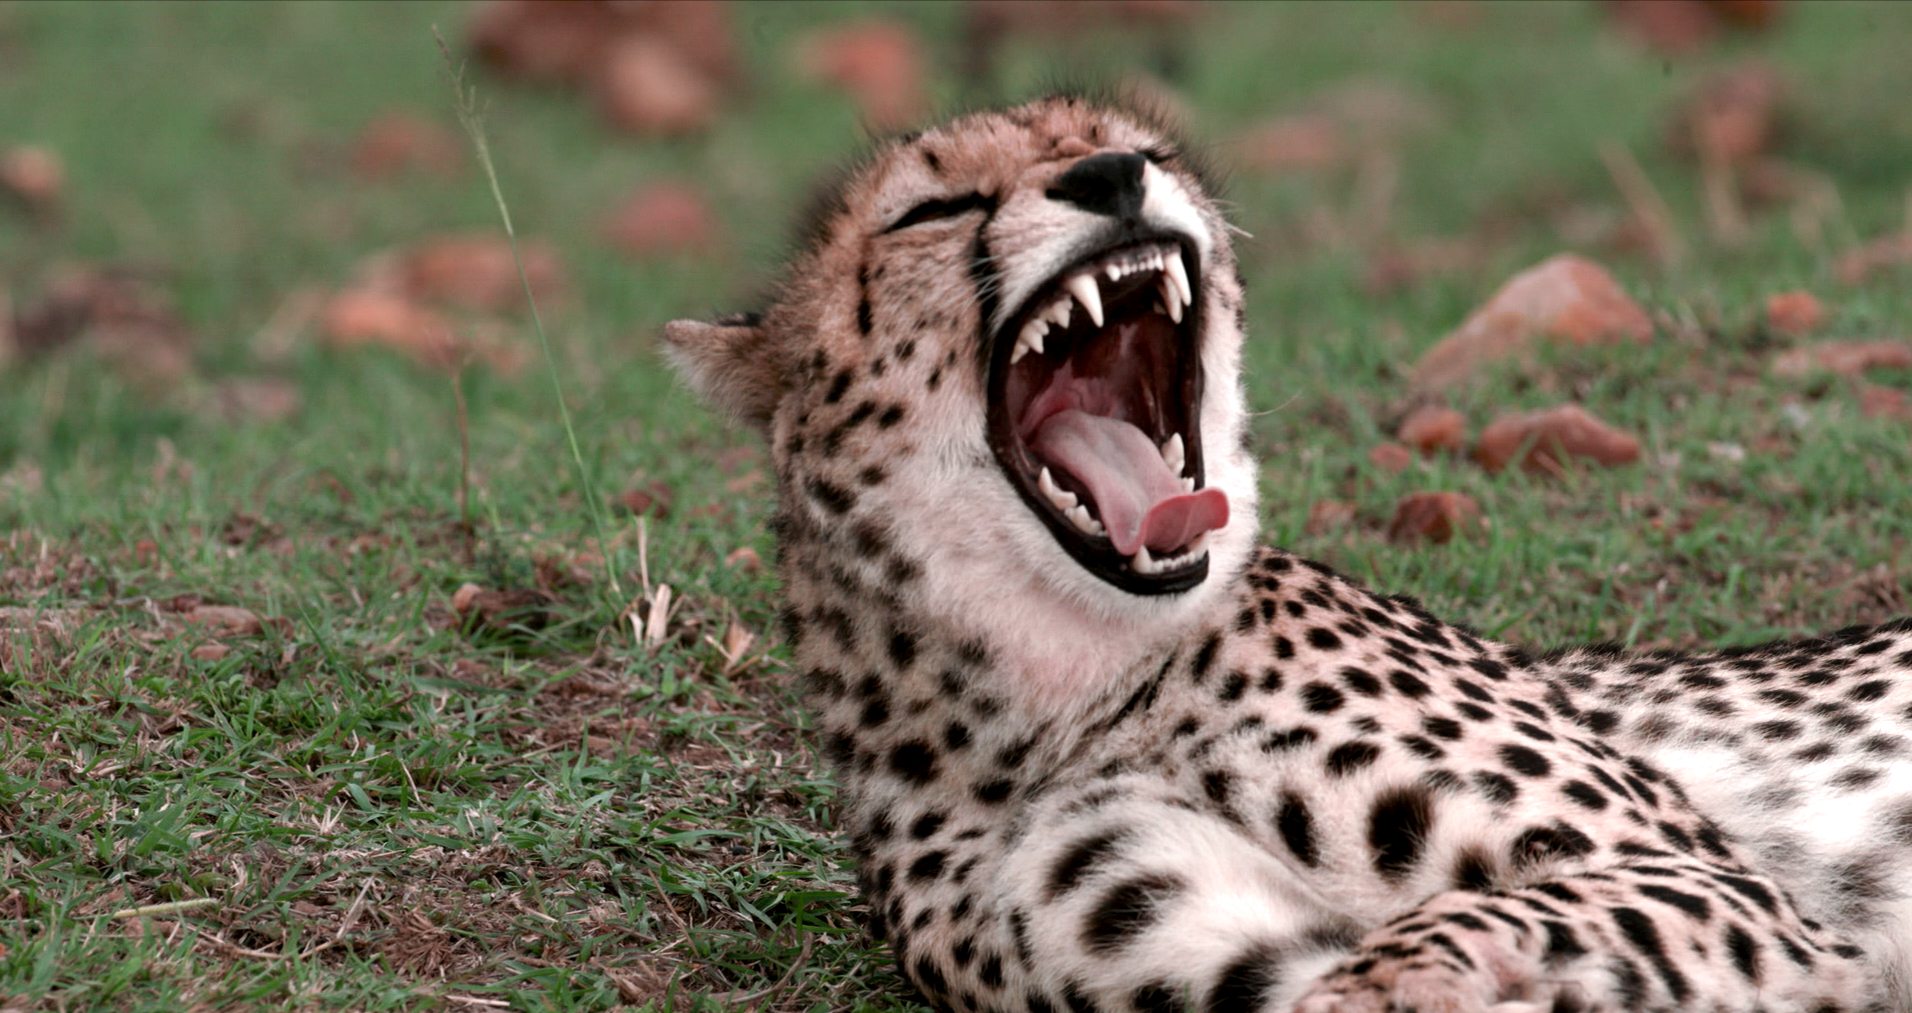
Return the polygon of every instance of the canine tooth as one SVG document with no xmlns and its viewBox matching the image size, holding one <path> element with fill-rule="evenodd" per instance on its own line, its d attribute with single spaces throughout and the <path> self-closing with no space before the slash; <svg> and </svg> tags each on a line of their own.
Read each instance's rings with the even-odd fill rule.
<svg viewBox="0 0 1912 1013">
<path fill-rule="evenodd" d="M 1176 433 L 1163 443 L 1160 450 L 1164 462 L 1174 474 L 1180 474 L 1186 461 L 1184 443 L 1180 434 Z"/>
<path fill-rule="evenodd" d="M 1181 485 L 1185 493 L 1192 493 L 1195 489 L 1195 480 L 1193 477 L 1185 476 L 1180 479 Z"/>
<path fill-rule="evenodd" d="M 1172 280 L 1183 305 L 1192 304 L 1192 288 L 1179 252 L 1165 259 L 1164 274 Z"/>
<path fill-rule="evenodd" d="M 1178 324 L 1183 320 L 1183 305 L 1179 291 L 1175 289 L 1172 277 L 1166 272 L 1159 278 L 1159 284 L 1162 290 L 1161 297 L 1166 306 L 1166 311 L 1172 321 Z"/>
<path fill-rule="evenodd" d="M 1132 569 L 1139 573 L 1148 574 L 1159 572 L 1159 568 L 1153 559 L 1146 545 L 1142 545 L 1130 559 Z"/>
<path fill-rule="evenodd" d="M 1048 468 L 1044 467 L 1039 474 L 1039 487 L 1052 504 L 1065 513 L 1078 505 L 1078 499 L 1073 493 L 1062 490 L 1056 485 Z"/>
<path fill-rule="evenodd" d="M 1079 273 L 1070 278 L 1065 286 L 1071 295 L 1082 304 L 1093 323 L 1099 328 L 1104 325 L 1104 316 L 1097 282 L 1091 274 Z"/>
</svg>

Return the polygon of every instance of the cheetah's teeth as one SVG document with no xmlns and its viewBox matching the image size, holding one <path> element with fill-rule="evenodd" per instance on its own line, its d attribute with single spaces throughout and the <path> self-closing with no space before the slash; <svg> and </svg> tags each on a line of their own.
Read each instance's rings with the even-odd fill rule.
<svg viewBox="0 0 1912 1013">
<path fill-rule="evenodd" d="M 1040 471 L 1038 485 L 1042 492 L 1057 509 L 1066 513 L 1073 508 L 1078 507 L 1078 499 L 1075 494 L 1061 489 L 1054 481 L 1049 469 L 1045 467 Z"/>
<path fill-rule="evenodd" d="M 1184 476 L 1180 480 L 1181 486 L 1185 493 L 1191 493 L 1195 491 L 1195 481 L 1194 477 Z"/>
<path fill-rule="evenodd" d="M 1043 353 L 1046 333 L 1048 329 L 1048 320 L 1041 318 L 1029 320 L 1022 330 L 1012 352 L 1011 363 L 1016 363 L 1026 354 L 1031 351 Z"/>
<path fill-rule="evenodd" d="M 1162 290 L 1161 303 L 1165 304 L 1167 314 L 1173 322 L 1179 324 L 1183 318 L 1183 304 L 1179 290 L 1175 286 L 1172 278 L 1166 271 L 1158 280 L 1158 284 Z"/>
<path fill-rule="evenodd" d="M 1079 273 L 1068 279 L 1065 286 L 1071 295 L 1082 304 L 1095 326 L 1099 328 L 1104 325 L 1104 315 L 1100 297 L 1098 283 L 1090 273 Z"/>
<path fill-rule="evenodd" d="M 1131 566 L 1136 572 L 1144 574 L 1152 574 L 1160 571 L 1145 544 L 1137 549 L 1136 553 L 1131 558 Z"/>
<path fill-rule="evenodd" d="M 1176 295 L 1183 306 L 1192 305 L 1193 300 L 1192 287 L 1179 251 L 1166 258 L 1163 267 L 1164 276 L 1173 283 Z"/>
<path fill-rule="evenodd" d="M 1069 326 L 1074 302 L 1071 298 L 1064 297 L 1054 300 L 1050 306 L 1042 315 L 1059 329 L 1065 329 Z"/>
<path fill-rule="evenodd" d="M 1088 534 L 1095 536 L 1105 535 L 1105 527 L 1091 515 L 1085 505 L 1079 504 L 1064 510 L 1064 515 L 1079 529 Z"/>
<path fill-rule="evenodd" d="M 1180 569 L 1193 563 L 1207 553 L 1208 532 L 1200 534 L 1182 551 L 1174 556 L 1158 559 L 1152 555 L 1146 545 L 1141 546 L 1130 558 L 1131 569 L 1140 574 L 1153 575 Z"/>
<path fill-rule="evenodd" d="M 1161 445 L 1160 452 L 1163 460 L 1171 472 L 1179 476 L 1182 472 L 1186 461 L 1184 443 L 1181 435 L 1177 432 Z"/>
</svg>

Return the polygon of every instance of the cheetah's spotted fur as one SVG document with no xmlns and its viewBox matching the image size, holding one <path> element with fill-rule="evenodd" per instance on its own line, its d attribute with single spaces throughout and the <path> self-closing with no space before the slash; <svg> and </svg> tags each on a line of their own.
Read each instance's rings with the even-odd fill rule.
<svg viewBox="0 0 1912 1013">
<path fill-rule="evenodd" d="M 1225 223 L 1176 142 L 1142 116 L 1064 97 L 964 118 L 884 146 L 838 189 L 766 313 L 666 328 L 673 356 L 697 389 L 768 435 L 780 486 L 779 537 L 787 629 L 836 772 L 874 929 L 930 1003 L 951 1010 L 1536 1011 L 1899 1011 L 1912 1004 L 1912 623 L 1693 657 L 1584 649 L 1536 659 L 1274 548 L 1255 548 L 1254 466 L 1242 446 L 1242 294 Z M 1076 524 L 1019 469 L 1068 456 L 1031 450 L 1025 354 L 1040 385 L 1058 367 L 1103 372 L 1155 415 L 1132 424 L 1153 440 L 1186 432 L 1185 467 L 1213 494 L 1198 493 L 1151 537 L 1176 563 L 1152 576 Z M 1096 257 L 1140 244 L 1156 251 L 1142 275 L 1172 298 L 1161 248 L 1187 260 L 1188 319 L 1172 326 L 1132 299 L 1109 307 L 1109 331 L 1075 329 L 1011 360 L 1024 320 Z M 1125 326 L 1151 377 L 1087 350 Z"/>
</svg>

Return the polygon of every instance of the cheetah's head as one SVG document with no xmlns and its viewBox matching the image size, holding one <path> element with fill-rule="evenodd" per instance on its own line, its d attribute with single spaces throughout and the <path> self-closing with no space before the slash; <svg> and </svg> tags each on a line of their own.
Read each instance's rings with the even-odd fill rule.
<svg viewBox="0 0 1912 1013">
<path fill-rule="evenodd" d="M 1241 445 L 1244 413 L 1238 378 L 1241 294 L 1225 223 L 1179 145 L 1140 116 L 1061 96 L 1000 112 L 976 113 L 882 147 L 834 192 L 765 314 L 668 326 L 665 339 L 694 387 L 768 433 L 790 516 L 840 549 L 832 564 L 880 567 L 889 548 L 920 562 L 923 593 L 956 607 L 1002 607 L 1029 587 L 1109 619 L 1160 618 L 1163 609 L 1188 608 L 1245 558 L 1253 533 L 1255 472 Z"/>
</svg>

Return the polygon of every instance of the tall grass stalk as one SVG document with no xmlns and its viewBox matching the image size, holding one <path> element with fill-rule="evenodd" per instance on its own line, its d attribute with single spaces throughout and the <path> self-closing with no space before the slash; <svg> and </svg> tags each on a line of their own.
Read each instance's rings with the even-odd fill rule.
<svg viewBox="0 0 1912 1013">
<path fill-rule="evenodd" d="M 447 79 L 454 93 L 454 109 L 461 125 L 470 138 L 500 214 L 555 396 L 581 491 L 588 505 L 606 572 L 614 595 L 621 599 L 623 595 L 616 567 L 613 563 L 604 504 L 598 495 L 582 455 L 551 347 L 524 266 L 507 201 L 504 197 L 489 149 L 475 88 L 465 85 L 463 65 L 455 60 L 438 27 L 433 25 L 433 34 L 444 60 Z"/>
</svg>

